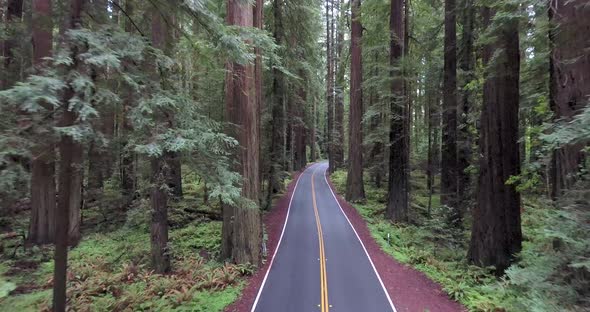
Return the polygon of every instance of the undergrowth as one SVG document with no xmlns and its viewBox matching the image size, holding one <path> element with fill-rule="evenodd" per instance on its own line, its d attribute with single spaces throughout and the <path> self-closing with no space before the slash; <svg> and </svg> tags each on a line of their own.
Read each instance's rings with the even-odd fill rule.
<svg viewBox="0 0 590 312">
<path fill-rule="evenodd" d="M 149 231 L 146 225 L 148 218 L 140 218 L 142 207 L 135 207 L 127 211 L 127 220 L 117 230 L 87 232 L 79 245 L 71 249 L 69 256 L 68 287 L 68 305 L 78 311 L 221 311 L 238 297 L 243 287 L 244 277 L 254 271 L 248 266 L 221 263 L 216 260 L 220 250 L 221 238 L 221 222 L 197 218 L 179 228 L 172 227 L 170 231 L 170 246 L 173 272 L 165 275 L 155 274 L 150 268 L 150 244 Z M 53 247 L 16 247 L 14 254 L 12 248 L 3 249 L 0 255 L 0 311 L 50 311 L 53 267 Z M 181 215 L 175 209 L 182 209 L 182 202 L 170 213 Z"/>
<path fill-rule="evenodd" d="M 353 205 L 366 221 L 373 237 L 385 252 L 391 255 L 399 262 L 410 265 L 440 284 L 450 298 L 461 303 L 471 311 L 532 311 L 536 312 L 569 311 L 590 311 L 589 295 L 590 291 L 589 276 L 590 226 L 588 209 L 576 209 L 564 204 L 557 210 L 550 202 L 525 195 L 522 222 L 524 239 L 522 252 L 519 256 L 519 261 L 509 268 L 503 277 L 498 278 L 488 269 L 470 265 L 466 260 L 469 238 L 469 224 L 462 230 L 450 229 L 444 224 L 446 210 L 439 203 L 439 196 L 433 195 L 431 214 L 427 215 L 428 196 L 423 177 L 413 172 L 412 181 L 411 223 L 407 225 L 395 225 L 386 220 L 384 213 L 387 193 L 385 189 L 377 189 L 368 183 L 365 186 L 367 200 Z M 344 193 L 346 182 L 346 171 L 337 171 L 330 176 L 339 193 Z M 588 200 L 576 202 L 588 204 Z"/>
</svg>

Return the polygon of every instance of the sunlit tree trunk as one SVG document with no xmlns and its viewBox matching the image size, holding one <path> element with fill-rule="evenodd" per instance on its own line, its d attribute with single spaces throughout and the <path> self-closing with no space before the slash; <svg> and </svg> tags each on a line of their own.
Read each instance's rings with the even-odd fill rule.
<svg viewBox="0 0 590 312">
<path fill-rule="evenodd" d="M 353 0 L 351 4 L 352 13 L 351 30 L 351 59 L 350 98 L 349 129 L 349 150 L 348 158 L 349 168 L 347 177 L 346 194 L 346 199 L 350 201 L 358 201 L 365 198 L 363 176 L 363 163 L 362 158 L 363 154 L 362 139 L 362 115 L 363 117 L 362 86 L 363 81 L 362 74 L 362 25 L 360 20 L 361 14 L 361 5 L 360 0 Z"/>
<path fill-rule="evenodd" d="M 520 164 L 518 136 L 520 55 L 519 50 L 519 27 L 516 18 L 505 22 L 497 28 L 497 39 L 484 47 L 483 60 L 490 67 L 486 71 L 483 94 L 483 105 L 481 117 L 479 157 L 479 170 L 477 204 L 473 210 L 473 223 L 471 241 L 468 256 L 470 262 L 482 266 L 494 266 L 500 275 L 510 265 L 516 253 L 520 252 L 522 239 L 520 211 L 520 194 L 516 191 L 515 186 L 505 183 L 509 178 L 520 173 Z M 483 12 L 484 24 L 490 26 L 494 13 L 487 7 Z M 494 56 L 494 63 L 489 62 Z"/>
<path fill-rule="evenodd" d="M 258 119 L 257 113 L 254 74 L 254 66 L 250 64 L 240 64 L 234 63 L 227 63 L 226 85 L 225 95 L 227 120 L 231 125 L 230 133 L 239 143 L 239 147 L 236 152 L 237 170 L 243 177 L 242 194 L 244 200 L 232 206 L 226 204 L 223 208 L 222 249 L 222 257 L 236 263 L 250 263 L 254 265 L 260 265 L 262 258 L 261 250 L 262 242 L 262 229 L 260 213 L 257 205 L 259 193 L 259 141 L 256 134 L 258 127 L 257 123 Z M 253 14 L 252 5 L 240 0 L 227 0 L 227 24 L 248 27 L 253 27 Z"/>
<path fill-rule="evenodd" d="M 336 0 L 332 2 L 333 4 L 332 15 L 333 19 L 332 24 L 332 34 L 335 40 L 332 48 L 334 52 L 333 55 L 333 64 L 334 98 L 334 129 L 332 133 L 333 137 L 334 157 L 334 170 L 344 166 L 344 146 L 345 142 L 344 125 L 344 93 L 345 75 L 346 67 L 343 61 L 344 33 L 344 24 L 342 20 L 343 16 L 344 5 L 343 0 Z M 336 16 L 334 16 L 334 6 L 336 11 Z"/>
</svg>

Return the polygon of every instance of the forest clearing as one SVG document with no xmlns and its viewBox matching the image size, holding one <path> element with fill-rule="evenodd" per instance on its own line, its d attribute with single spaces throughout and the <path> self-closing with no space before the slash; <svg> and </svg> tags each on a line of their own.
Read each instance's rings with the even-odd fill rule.
<svg viewBox="0 0 590 312">
<path fill-rule="evenodd" d="M 371 312 L 502 312 L 590 312 L 590 1 L 579 0 L 0 0 L 0 311 L 42 311 Z"/>
</svg>

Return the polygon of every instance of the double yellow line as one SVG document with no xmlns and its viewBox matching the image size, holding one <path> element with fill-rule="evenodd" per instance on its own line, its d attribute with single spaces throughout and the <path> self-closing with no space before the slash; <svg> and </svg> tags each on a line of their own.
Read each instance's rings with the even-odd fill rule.
<svg viewBox="0 0 590 312">
<path fill-rule="evenodd" d="M 321 296 L 320 311 L 325 312 L 329 311 L 328 294 L 327 279 L 326 266 L 326 262 L 324 244 L 322 229 L 316 200 L 315 184 L 314 182 L 315 170 L 314 170 L 311 177 L 312 199 L 313 205 L 316 222 L 317 229 L 319 242 L 319 256 L 320 268 Z"/>
</svg>

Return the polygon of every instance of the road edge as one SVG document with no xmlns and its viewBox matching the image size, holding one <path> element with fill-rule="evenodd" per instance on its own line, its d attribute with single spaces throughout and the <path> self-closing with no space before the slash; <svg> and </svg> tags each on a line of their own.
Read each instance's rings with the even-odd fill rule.
<svg viewBox="0 0 590 312">
<path fill-rule="evenodd" d="M 334 190 L 336 189 L 326 172 L 325 179 L 332 193 L 345 216 L 367 253 L 382 284 L 388 295 L 396 304 L 397 312 L 416 311 L 459 312 L 467 311 L 467 309 L 459 303 L 449 298 L 440 285 L 430 279 L 423 273 L 407 265 L 400 263 L 391 256 L 383 251 L 372 235 L 364 219 L 356 209 Z"/>
<path fill-rule="evenodd" d="M 266 280 L 275 257 L 287 223 L 290 207 L 299 179 L 305 170 L 316 163 L 312 163 L 293 174 L 293 179 L 289 184 L 285 192 L 270 211 L 263 216 L 263 223 L 268 236 L 267 245 L 267 250 L 272 253 L 272 257 L 247 280 L 246 285 L 243 289 L 239 298 L 223 310 L 226 312 L 253 312 L 254 304 L 258 299 Z"/>
</svg>

